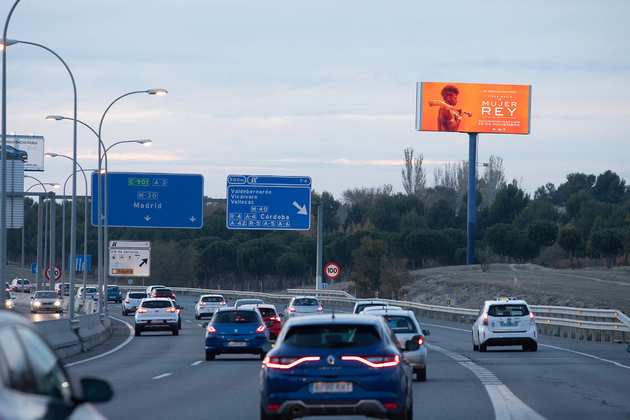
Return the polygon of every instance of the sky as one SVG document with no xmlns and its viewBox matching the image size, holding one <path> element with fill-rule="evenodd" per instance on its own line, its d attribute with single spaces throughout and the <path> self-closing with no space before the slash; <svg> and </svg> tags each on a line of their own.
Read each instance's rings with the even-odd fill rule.
<svg viewBox="0 0 630 420">
<path fill-rule="evenodd" d="M 597 175 L 609 169 L 630 182 L 630 141 L 626 129 L 630 120 L 630 43 L 627 36 L 628 1 L 458 1 L 441 2 L 405 1 L 310 1 L 110 0 L 106 2 L 59 0 L 52 2 L 20 0 L 11 18 L 6 38 L 43 44 L 61 56 L 73 73 L 78 93 L 78 119 L 96 129 L 107 107 L 122 94 L 159 87 L 169 90 L 166 96 L 130 95 L 113 104 L 103 120 L 102 139 L 106 147 L 121 140 L 152 139 L 149 149 L 135 144 L 119 144 L 109 152 L 109 171 L 203 174 L 205 196 L 225 199 L 228 174 L 295 176 L 311 176 L 315 192 L 328 191 L 339 200 L 344 190 L 392 184 L 394 192 L 404 192 L 401 179 L 405 148 L 423 155 L 430 187 L 435 167 L 468 159 L 468 135 L 461 133 L 415 131 L 414 120 L 417 82 L 436 82 L 532 85 L 531 135 L 480 134 L 478 160 L 486 163 L 490 156 L 502 157 L 507 180 L 517 179 L 528 194 L 550 181 L 558 187 L 569 173 L 580 172 Z M 7 49 L 7 133 L 44 135 L 47 152 L 72 155 L 72 122 L 44 120 L 50 114 L 73 117 L 73 93 L 70 78 L 60 61 L 44 49 L 18 43 Z M 97 167 L 98 143 L 89 129 L 78 127 L 78 161 L 85 169 Z M 73 169 L 69 159 L 46 159 L 44 172 L 30 173 L 43 182 L 64 182 Z M 0 22 L 5 20 L 15 0 L 0 0 Z M 77 194 L 85 193 L 82 177 L 77 182 Z"/>
</svg>

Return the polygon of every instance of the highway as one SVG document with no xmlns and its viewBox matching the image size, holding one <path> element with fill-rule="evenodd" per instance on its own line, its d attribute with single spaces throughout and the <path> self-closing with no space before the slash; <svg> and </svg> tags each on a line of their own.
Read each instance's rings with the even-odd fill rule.
<svg viewBox="0 0 630 420">
<path fill-rule="evenodd" d="M 630 355 L 621 344 L 583 342 L 544 336 L 540 336 L 538 352 L 522 352 L 519 347 L 490 348 L 486 353 L 473 352 L 469 325 L 419 318 L 420 325 L 432 332 L 427 338 L 428 354 L 427 382 L 414 382 L 414 419 L 421 419 L 571 419 L 630 419 Z M 133 316 L 122 317 L 120 304 L 108 304 L 115 329 L 114 335 L 102 347 L 63 361 L 74 381 L 84 376 L 94 376 L 108 380 L 116 391 L 113 400 L 96 406 L 109 419 L 129 418 L 180 419 L 198 418 L 221 419 L 259 419 L 259 377 L 261 362 L 257 355 L 219 356 L 212 362 L 205 362 L 203 321 L 194 320 L 194 297 L 180 297 L 179 302 L 183 307 L 183 327 L 178 337 L 166 332 L 143 333 L 140 337 L 133 337 Z M 365 417 L 342 417 L 348 419 Z"/>
</svg>

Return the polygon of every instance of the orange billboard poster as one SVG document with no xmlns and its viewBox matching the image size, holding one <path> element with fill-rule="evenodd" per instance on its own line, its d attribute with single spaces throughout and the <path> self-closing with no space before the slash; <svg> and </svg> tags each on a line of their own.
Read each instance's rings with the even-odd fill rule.
<svg viewBox="0 0 630 420">
<path fill-rule="evenodd" d="M 442 131 L 476 133 L 529 134 L 531 122 L 531 85 L 507 85 L 485 84 L 455 83 L 439 83 L 425 82 L 417 84 L 416 129 L 424 131 Z"/>
</svg>

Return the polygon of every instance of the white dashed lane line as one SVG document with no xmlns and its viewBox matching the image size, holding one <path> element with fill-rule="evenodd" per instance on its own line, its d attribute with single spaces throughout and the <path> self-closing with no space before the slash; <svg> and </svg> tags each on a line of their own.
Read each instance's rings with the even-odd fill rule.
<svg viewBox="0 0 630 420">
<path fill-rule="evenodd" d="M 154 379 L 159 379 L 172 375 L 172 373 L 167 373 L 151 378 Z"/>
<path fill-rule="evenodd" d="M 187 322 L 191 322 L 193 321 L 187 320 L 185 321 Z"/>
<path fill-rule="evenodd" d="M 192 362 L 191 366 L 195 366 L 199 364 L 203 363 L 203 361 L 197 361 L 193 363 Z"/>
</svg>

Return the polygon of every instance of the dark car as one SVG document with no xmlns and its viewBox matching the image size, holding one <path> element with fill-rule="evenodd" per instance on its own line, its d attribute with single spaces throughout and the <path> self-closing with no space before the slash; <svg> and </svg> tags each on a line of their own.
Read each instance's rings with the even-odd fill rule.
<svg viewBox="0 0 630 420">
<path fill-rule="evenodd" d="M 205 349 L 206 361 L 215 360 L 215 356 L 223 353 L 232 354 L 256 354 L 263 358 L 265 353 L 261 347 L 268 342 L 268 337 L 267 328 L 258 309 L 227 308 L 225 309 L 218 309 L 209 323 L 202 324 L 206 327 Z"/>
<path fill-rule="evenodd" d="M 10 160 L 20 160 L 24 162 L 28 161 L 28 156 L 27 152 L 20 150 L 17 149 L 9 145 L 7 145 L 7 159 Z M 2 149 L 1 144 L 0 146 L 0 152 Z"/>
<path fill-rule="evenodd" d="M 22 420 L 31 419 L 103 419 L 102 415 L 90 404 L 83 404 L 89 401 L 94 402 L 102 402 L 110 400 L 113 393 L 111 388 L 106 382 L 96 379 L 85 378 L 81 380 L 82 398 L 73 391 L 70 378 L 59 362 L 55 354 L 29 321 L 18 315 L 5 311 L 0 311 L 0 419 Z"/>
<path fill-rule="evenodd" d="M 174 300 L 176 300 L 176 295 L 171 289 L 165 288 L 157 288 L 152 291 L 151 297 L 154 298 L 168 298 Z"/>
<path fill-rule="evenodd" d="M 273 348 L 264 360 L 261 375 L 261 420 L 330 415 L 338 416 L 355 415 L 402 420 L 413 418 L 412 368 L 405 360 L 394 334 L 382 317 L 359 317 L 352 315 L 314 316 L 293 318 L 287 322 Z M 409 340 L 404 351 L 412 351 L 418 348 L 418 342 Z"/>
</svg>

